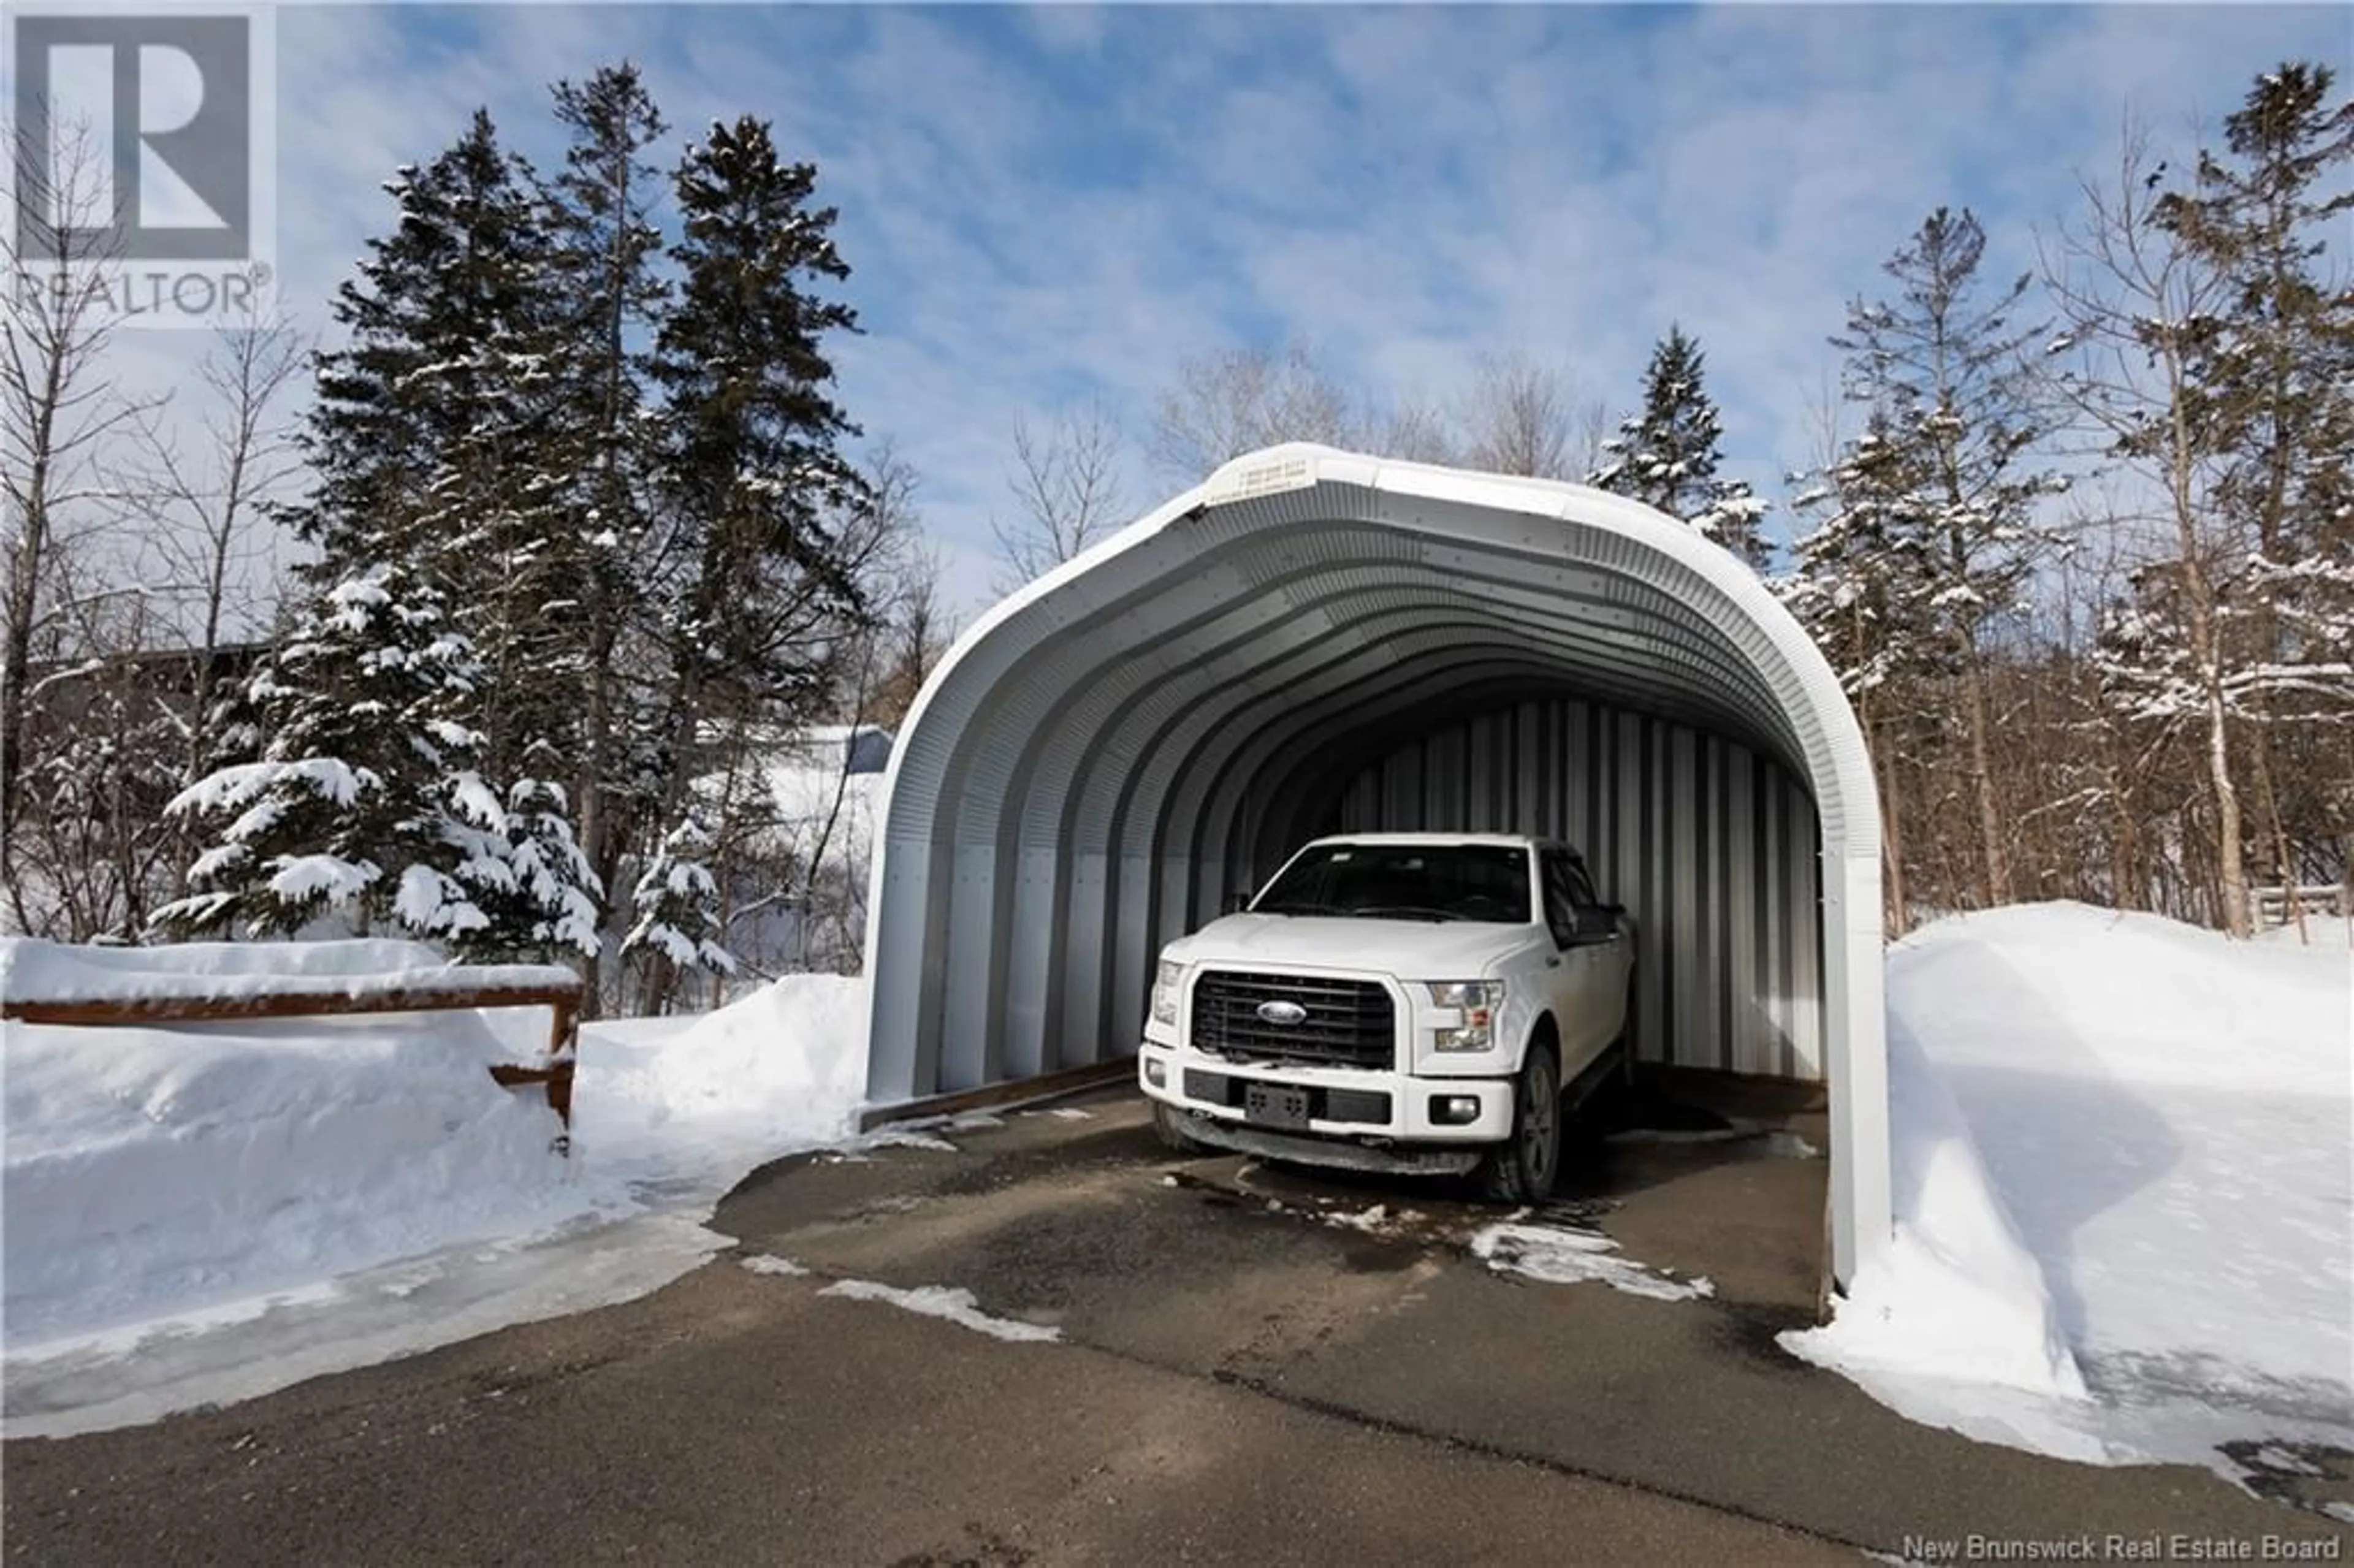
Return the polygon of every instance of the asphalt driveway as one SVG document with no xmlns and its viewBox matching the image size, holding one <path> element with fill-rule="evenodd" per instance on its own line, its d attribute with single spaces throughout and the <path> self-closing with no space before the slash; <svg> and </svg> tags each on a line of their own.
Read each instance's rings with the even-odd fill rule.
<svg viewBox="0 0 2354 1568">
<path fill-rule="evenodd" d="M 1807 1115 L 1767 1106 L 1780 1135 L 1618 1143 L 1587 1150 L 1564 1202 L 1518 1224 L 1575 1237 L 1606 1236 L 1654 1294 L 1499 1272 L 1478 1240 L 1500 1216 L 1448 1188 L 1298 1174 L 1232 1158 L 1172 1159 L 1152 1141 L 1140 1102 L 1112 1093 L 949 1133 L 949 1147 L 787 1160 L 748 1179 L 712 1222 L 741 1247 L 644 1300 L 531 1326 L 142 1429 L 6 1445 L 1 1526 L 10 1559 L 45 1563 L 663 1562 L 813 1563 L 1819 1562 L 1937 1550 L 1937 1542 L 2287 1538 L 2347 1547 L 2354 1533 L 2314 1513 L 2248 1497 L 2203 1471 L 2062 1465 L 1911 1424 L 1776 1348 L 1773 1335 L 1812 1316 L 1825 1172 Z M 967 1311 L 981 1328 L 1055 1338 L 1006 1339 L 906 1306 Z M 1647 1117 L 1690 1134 L 1709 1118 Z M 807 1272 L 754 1272 L 755 1255 Z M 1674 1298 L 1704 1276 L 1713 1295 Z"/>
</svg>

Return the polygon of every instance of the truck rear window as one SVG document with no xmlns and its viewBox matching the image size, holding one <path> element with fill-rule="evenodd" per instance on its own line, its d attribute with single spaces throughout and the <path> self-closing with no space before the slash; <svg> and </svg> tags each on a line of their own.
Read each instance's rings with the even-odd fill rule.
<svg viewBox="0 0 2354 1568">
<path fill-rule="evenodd" d="M 1296 859 L 1251 906 L 1253 913 L 1287 915 L 1524 924 L 1530 920 L 1528 852 L 1503 845 L 1342 844 L 1316 846 Z"/>
</svg>

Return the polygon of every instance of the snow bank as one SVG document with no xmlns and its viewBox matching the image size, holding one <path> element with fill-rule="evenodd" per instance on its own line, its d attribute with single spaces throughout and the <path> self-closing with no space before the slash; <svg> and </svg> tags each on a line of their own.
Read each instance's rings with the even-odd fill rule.
<svg viewBox="0 0 2354 1568">
<path fill-rule="evenodd" d="M 1885 1255 L 1858 1276 L 1832 1326 L 1784 1336 L 1784 1346 L 1803 1358 L 1842 1370 L 1896 1369 L 1928 1377 L 1994 1383 L 2060 1398 L 2081 1397 L 2084 1387 L 2045 1284 L 2041 1264 L 2028 1249 L 1988 1175 L 1967 1124 L 1921 1046 L 1892 1009 L 1888 1041 L 1892 1181 L 1897 1232 Z"/>
<path fill-rule="evenodd" d="M 302 1375 L 334 1369 L 336 1312 L 355 1324 L 348 1365 L 436 1342 L 431 1323 L 387 1335 L 376 1276 L 401 1266 L 465 1310 L 449 1318 L 450 1335 L 597 1304 L 578 1290 L 586 1228 L 629 1232 L 603 1223 L 691 1209 L 695 1217 L 759 1162 L 848 1135 L 864 1095 L 866 1024 L 863 980 L 807 975 L 783 980 L 718 1012 L 694 1018 L 589 1023 L 583 1031 L 571 1160 L 551 1148 L 560 1126 L 538 1096 L 499 1088 L 485 1069 L 546 1036 L 523 1012 L 460 1011 L 86 1029 L 9 1022 L 0 1054 L 5 1106 L 0 1326 L 11 1389 L 41 1388 L 43 1419 L 68 1421 L 73 1389 L 101 1389 L 108 1408 L 152 1414 L 162 1379 L 178 1402 L 260 1392 L 250 1367 L 196 1348 L 196 1340 L 255 1342 L 270 1323 L 303 1340 Z M 197 945 L 115 951 L 9 944 L 11 996 L 193 995 L 365 985 L 444 969 L 430 948 L 393 940 Z M 655 1228 L 659 1268 L 603 1267 L 614 1289 L 640 1294 L 707 1255 Z M 545 1255 L 552 1277 L 535 1287 L 515 1249 Z M 466 1282 L 489 1261 L 500 1279 L 486 1292 Z M 28 1407 L 12 1392 L 11 1420 Z"/>
<path fill-rule="evenodd" d="M 561 1128 L 543 1100 L 499 1088 L 485 1069 L 510 1055 L 475 1013 L 456 1012 L 94 1030 L 9 1023 L 0 1058 L 5 1066 L 4 1332 L 10 1355 L 154 1317 L 223 1306 L 461 1241 L 545 1227 L 583 1211 L 586 1198 L 551 1143 Z"/>
<path fill-rule="evenodd" d="M 854 1131 L 866 1086 L 866 981 L 854 976 L 787 975 L 733 1005 L 699 1018 L 591 1024 L 585 1031 L 576 1089 L 576 1146 L 591 1166 L 620 1170 L 642 1181 L 710 1189 L 715 1198 L 759 1161 L 842 1139 Z"/>
<path fill-rule="evenodd" d="M 1897 1238 L 1885 1262 L 1862 1275 L 1829 1328 L 1784 1339 L 1794 1351 L 1844 1371 L 1908 1413 L 1999 1440 L 2105 1461 L 2212 1458 L 2219 1443 L 2274 1435 L 2354 1446 L 2354 955 L 2339 943 L 2240 942 L 2157 917 L 2047 903 L 1941 920 L 1892 948 L 1889 968 L 1891 1112 Z"/>
<path fill-rule="evenodd" d="M 575 984 L 577 978 L 568 969 L 541 965 L 457 966 L 423 943 L 377 938 L 305 942 L 224 942 L 115 948 L 70 945 L 16 938 L 0 938 L 0 996 L 10 1001 L 110 1001 L 171 999 L 224 1000 L 265 993 L 355 997 L 457 983 L 468 985 L 545 986 Z"/>
</svg>

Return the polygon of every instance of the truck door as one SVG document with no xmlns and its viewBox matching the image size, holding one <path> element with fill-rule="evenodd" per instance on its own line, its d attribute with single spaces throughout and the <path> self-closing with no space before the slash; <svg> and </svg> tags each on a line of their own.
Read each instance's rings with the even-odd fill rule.
<svg viewBox="0 0 2354 1568">
<path fill-rule="evenodd" d="M 1541 881 L 1544 897 L 1546 922 L 1555 942 L 1558 965 L 1544 971 L 1553 980 L 1549 1000 L 1562 1045 L 1562 1081 L 1572 1080 L 1608 1043 L 1608 1033 L 1596 1037 L 1596 1008 L 1602 997 L 1605 976 L 1599 950 L 1585 932 L 1572 876 L 1573 859 L 1564 849 L 1547 848 L 1541 852 Z"/>
<path fill-rule="evenodd" d="M 1590 974 L 1596 989 L 1585 1000 L 1597 1033 L 1595 1051 L 1605 1050 L 1623 1031 L 1633 952 L 1624 924 L 1601 903 L 1584 862 L 1572 855 L 1568 859 L 1569 891 L 1582 938 L 1592 945 L 1585 949 L 1591 956 Z"/>
</svg>

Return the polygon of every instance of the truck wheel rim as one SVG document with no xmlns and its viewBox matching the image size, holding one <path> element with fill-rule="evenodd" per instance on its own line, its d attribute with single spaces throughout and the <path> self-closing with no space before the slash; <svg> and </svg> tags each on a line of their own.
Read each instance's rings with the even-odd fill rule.
<svg viewBox="0 0 2354 1568">
<path fill-rule="evenodd" d="M 1529 1074 L 1530 1102 L 1523 1109 L 1522 1134 L 1524 1163 L 1532 1175 L 1542 1177 L 1551 1169 L 1555 1111 L 1553 1100 L 1550 1072 L 1540 1060 Z"/>
</svg>

